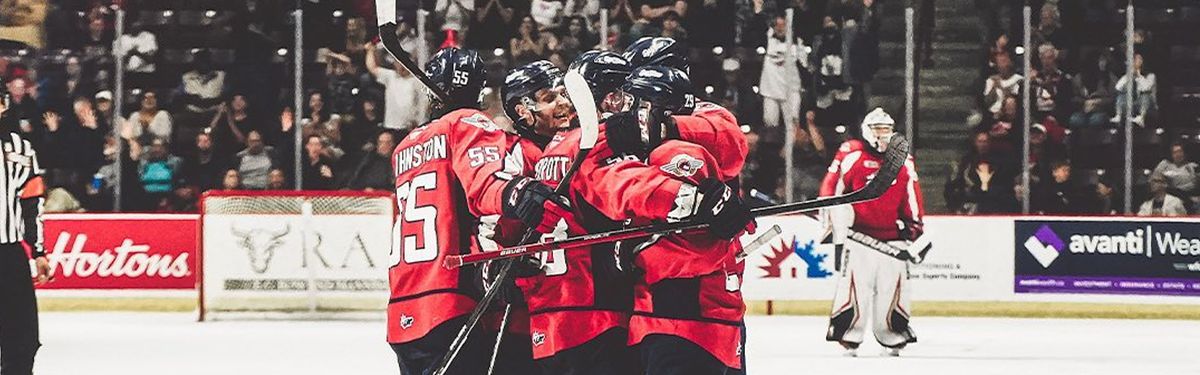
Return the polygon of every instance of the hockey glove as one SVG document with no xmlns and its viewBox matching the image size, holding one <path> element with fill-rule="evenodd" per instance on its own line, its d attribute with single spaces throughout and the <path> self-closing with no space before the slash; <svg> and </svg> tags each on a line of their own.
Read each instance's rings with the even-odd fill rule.
<svg viewBox="0 0 1200 375">
<path fill-rule="evenodd" d="M 734 190 L 718 180 L 710 178 L 701 182 L 699 190 L 702 197 L 696 213 L 698 220 L 709 224 L 708 230 L 715 236 L 724 239 L 733 239 L 744 230 L 753 233 L 754 229 L 754 220 L 749 209 Z"/>
<path fill-rule="evenodd" d="M 503 217 L 520 219 L 528 228 L 533 229 L 539 233 L 551 233 L 559 221 L 571 215 L 569 210 L 570 204 L 567 198 L 556 193 L 548 186 L 536 180 L 525 177 L 518 177 L 508 183 L 503 192 Z"/>
<path fill-rule="evenodd" d="M 622 112 L 613 115 L 605 120 L 605 134 L 608 146 L 612 151 L 614 156 L 633 156 L 643 161 L 647 156 L 649 150 L 642 136 L 642 130 L 637 118 L 633 112 Z"/>
<path fill-rule="evenodd" d="M 921 237 L 924 232 L 923 223 L 917 221 L 897 220 L 899 238 L 909 241 L 914 241 Z"/>
</svg>

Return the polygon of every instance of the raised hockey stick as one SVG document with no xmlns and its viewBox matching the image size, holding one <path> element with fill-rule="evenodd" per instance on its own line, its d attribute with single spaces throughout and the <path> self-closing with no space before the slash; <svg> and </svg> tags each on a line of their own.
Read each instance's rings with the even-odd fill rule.
<svg viewBox="0 0 1200 375">
<path fill-rule="evenodd" d="M 564 81 L 568 95 L 575 108 L 580 127 L 581 136 L 579 149 L 570 167 L 555 189 L 556 194 L 566 195 L 569 189 L 570 181 L 595 144 L 598 138 L 599 117 L 589 88 L 585 80 L 579 73 L 573 71 L 566 74 Z M 510 260 L 499 265 L 494 280 L 469 316 L 466 323 L 452 342 L 446 354 L 438 363 L 434 375 L 443 375 L 465 343 L 471 331 L 496 297 L 502 283 L 506 281 L 514 262 Z M 527 243 L 534 239 L 534 231 L 529 230 L 520 243 Z M 505 322 L 511 307 L 509 305 L 505 310 Z M 513 256 L 496 259 L 509 259 L 518 257 Z M 500 332 L 503 333 L 505 327 L 501 327 Z M 497 343 L 496 350 L 500 349 Z"/>
<path fill-rule="evenodd" d="M 441 88 L 434 84 L 421 68 L 408 51 L 404 50 L 396 33 L 398 28 L 396 17 L 396 0 L 376 0 L 377 29 L 379 38 L 388 53 L 400 63 L 414 76 L 442 103 L 448 103 L 448 96 Z"/>
<path fill-rule="evenodd" d="M 709 224 L 693 221 L 682 221 L 673 223 L 657 224 L 578 236 L 560 240 L 505 248 L 494 252 L 449 256 L 444 259 L 444 266 L 451 269 L 492 260 L 510 258 L 559 249 L 566 249 L 586 247 L 598 244 L 649 237 L 655 235 L 699 230 L 706 228 Z M 899 135 L 894 135 L 884 156 L 884 162 L 874 177 L 861 189 L 845 194 L 798 202 L 762 207 L 751 210 L 752 216 L 757 217 L 812 211 L 823 208 L 860 202 L 878 198 L 891 187 L 908 157 L 909 145 L 908 141 Z"/>
</svg>

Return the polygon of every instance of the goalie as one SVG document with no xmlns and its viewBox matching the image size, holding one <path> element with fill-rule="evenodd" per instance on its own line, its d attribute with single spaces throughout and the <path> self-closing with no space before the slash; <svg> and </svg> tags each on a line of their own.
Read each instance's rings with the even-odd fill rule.
<svg viewBox="0 0 1200 375">
<path fill-rule="evenodd" d="M 847 356 L 855 356 L 862 341 L 868 320 L 872 320 L 875 338 L 885 348 L 884 355 L 895 356 L 908 344 L 916 342 L 916 337 L 909 325 L 911 293 L 906 262 L 873 249 L 867 244 L 875 242 L 860 236 L 864 235 L 899 248 L 906 248 L 922 234 L 923 201 L 913 160 L 910 155 L 894 183 L 879 199 L 828 209 L 823 216 L 827 233 L 831 233 L 835 251 L 835 264 L 840 274 L 826 339 L 840 343 L 847 351 Z M 875 176 L 883 162 L 883 154 L 895 130 L 894 120 L 880 107 L 865 116 L 862 125 L 862 140 L 849 140 L 841 146 L 822 184 L 821 196 L 835 195 L 861 188 Z M 851 231 L 859 234 L 848 238 Z"/>
</svg>

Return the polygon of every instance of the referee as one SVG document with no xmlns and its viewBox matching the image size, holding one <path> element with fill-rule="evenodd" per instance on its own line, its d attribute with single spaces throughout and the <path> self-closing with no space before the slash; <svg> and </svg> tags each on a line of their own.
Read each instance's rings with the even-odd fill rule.
<svg viewBox="0 0 1200 375">
<path fill-rule="evenodd" d="M 31 144 L 18 134 L 16 116 L 5 116 L 11 101 L 4 82 L 0 80 L 0 375 L 28 375 L 32 373 L 34 358 L 39 347 L 37 306 L 26 248 L 30 248 L 35 261 L 38 285 L 50 280 L 50 268 L 43 249 L 42 209 L 44 201 L 43 173 Z"/>
</svg>

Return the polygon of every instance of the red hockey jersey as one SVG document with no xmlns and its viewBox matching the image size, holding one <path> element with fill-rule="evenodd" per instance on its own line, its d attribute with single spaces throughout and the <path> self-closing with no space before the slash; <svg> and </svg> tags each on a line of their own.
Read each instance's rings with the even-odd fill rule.
<svg viewBox="0 0 1200 375">
<path fill-rule="evenodd" d="M 524 230 L 524 226 L 518 219 L 500 218 L 500 214 L 482 218 L 479 242 L 482 251 L 495 251 L 500 247 L 517 245 Z M 505 165 L 504 170 L 510 174 L 533 177 L 534 166 L 541 157 L 543 150 L 537 143 L 527 138 L 523 138 L 516 134 L 509 133 L 507 137 L 509 145 L 504 159 Z M 529 318 L 528 309 L 523 306 L 512 306 L 505 332 L 514 334 L 529 335 Z M 495 304 L 495 311 L 491 311 L 482 318 L 481 324 L 490 331 L 497 331 L 503 319 L 503 300 Z"/>
<path fill-rule="evenodd" d="M 909 222 L 923 222 L 923 199 L 913 158 L 909 156 L 892 186 L 880 198 L 852 205 L 855 216 L 852 229 L 884 241 L 901 239 L 898 230 L 897 219 Z M 860 140 L 851 140 L 844 143 L 829 168 L 821 189 L 821 197 L 847 193 L 864 187 L 875 175 L 883 163 L 883 155 L 872 150 Z"/>
<path fill-rule="evenodd" d="M 478 292 L 472 281 L 476 271 L 475 267 L 449 270 L 442 267 L 442 260 L 446 255 L 462 253 L 471 250 L 478 216 L 501 213 L 501 193 L 510 176 L 503 171 L 503 157 L 508 145 L 505 133 L 498 128 L 485 113 L 473 109 L 459 109 L 413 130 L 397 146 L 392 159 L 397 191 L 398 216 L 394 228 L 389 273 L 391 296 L 387 310 L 388 342 L 404 343 L 418 339 L 443 322 L 468 313 L 475 305 Z"/>
</svg>

